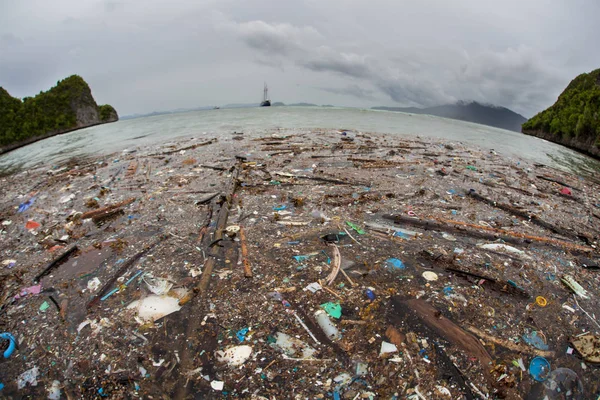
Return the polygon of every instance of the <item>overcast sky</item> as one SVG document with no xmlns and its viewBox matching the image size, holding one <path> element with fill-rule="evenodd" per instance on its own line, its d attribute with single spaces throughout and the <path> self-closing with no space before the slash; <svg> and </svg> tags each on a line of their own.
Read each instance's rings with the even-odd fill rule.
<svg viewBox="0 0 600 400">
<path fill-rule="evenodd" d="M 0 0 L 0 84 L 16 97 L 32 96 L 71 74 L 80 74 L 90 85 L 98 103 L 111 103 L 121 115 L 199 106 L 260 102 L 263 82 L 268 82 L 272 101 L 316 103 L 364 107 L 380 105 L 399 106 L 428 106 L 463 100 L 475 100 L 508 107 L 528 117 L 552 104 L 569 81 L 580 73 L 600 68 L 600 0 L 307 0 L 126 0 Z"/>
</svg>

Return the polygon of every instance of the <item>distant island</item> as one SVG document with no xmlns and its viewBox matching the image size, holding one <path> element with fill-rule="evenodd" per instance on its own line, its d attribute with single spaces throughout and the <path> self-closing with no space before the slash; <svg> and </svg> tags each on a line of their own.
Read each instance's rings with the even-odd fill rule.
<svg viewBox="0 0 600 400">
<path fill-rule="evenodd" d="M 447 118 L 477 123 L 518 132 L 521 132 L 521 125 L 528 120 L 523 116 L 511 110 L 504 107 L 483 104 L 476 102 L 465 102 L 461 101 L 454 104 L 442 105 L 433 107 L 425 108 L 408 107 L 404 108 L 400 107 L 373 107 L 372 109 L 377 110 L 394 111 L 407 113 L 432 115 Z"/>
<path fill-rule="evenodd" d="M 60 81 L 52 88 L 33 97 L 26 97 L 22 99 L 12 97 L 4 88 L 0 86 L 0 154 L 39 140 L 63 133 L 91 126 L 119 120 L 116 110 L 110 105 L 97 105 L 87 84 L 84 79 L 77 75 L 73 75 Z"/>
<path fill-rule="evenodd" d="M 522 125 L 522 133 L 542 138 L 600 158 L 600 68 L 588 73 L 582 74 L 573 79 L 567 87 L 560 95 L 554 105 L 539 113 Z"/>
</svg>

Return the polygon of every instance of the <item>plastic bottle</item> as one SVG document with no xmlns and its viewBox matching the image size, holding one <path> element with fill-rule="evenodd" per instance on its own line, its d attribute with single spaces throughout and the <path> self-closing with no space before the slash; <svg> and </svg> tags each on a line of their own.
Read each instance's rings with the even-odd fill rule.
<svg viewBox="0 0 600 400">
<path fill-rule="evenodd" d="M 333 324 L 324 310 L 317 310 L 314 315 L 317 323 L 328 338 L 333 341 L 341 340 L 341 335 L 337 327 Z"/>
</svg>

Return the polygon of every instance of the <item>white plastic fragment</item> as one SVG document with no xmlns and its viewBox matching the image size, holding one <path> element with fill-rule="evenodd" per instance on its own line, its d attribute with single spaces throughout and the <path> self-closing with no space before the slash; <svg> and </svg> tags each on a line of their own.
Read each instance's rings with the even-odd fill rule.
<svg viewBox="0 0 600 400">
<path fill-rule="evenodd" d="M 224 383 L 225 382 L 221 381 L 214 380 L 210 382 L 212 388 L 217 391 L 222 391 L 224 387 Z"/>
<path fill-rule="evenodd" d="M 100 287 L 101 283 L 98 277 L 94 277 L 94 278 L 88 281 L 87 286 L 88 290 L 89 290 L 93 292 L 95 291 Z"/>
<path fill-rule="evenodd" d="M 233 367 L 242 365 L 246 362 L 252 353 L 253 350 L 251 346 L 244 345 L 227 348 L 225 351 L 216 351 L 217 358 L 220 362 L 224 362 Z"/>
<path fill-rule="evenodd" d="M 306 286 L 304 289 L 309 291 L 313 293 L 317 292 L 317 291 L 322 289 L 322 286 L 317 282 L 313 282 Z"/>
<path fill-rule="evenodd" d="M 514 254 L 524 258 L 531 259 L 525 252 L 516 248 L 505 244 L 499 243 L 488 243 L 486 244 L 478 244 L 477 246 L 483 249 L 497 251 L 502 251 Z"/>
<path fill-rule="evenodd" d="M 391 343 L 390 343 L 383 341 L 382 340 L 380 352 L 380 356 L 391 353 L 394 353 L 398 351 L 397 346 Z"/>
<path fill-rule="evenodd" d="M 51 385 L 48 389 L 48 394 L 47 399 L 52 400 L 59 400 L 61 395 L 60 385 L 60 381 L 56 380 L 54 380 Z"/>
<path fill-rule="evenodd" d="M 438 276 L 435 272 L 431 271 L 426 271 L 421 275 L 428 281 L 434 281 L 438 280 Z"/>
<path fill-rule="evenodd" d="M 165 294 L 169 292 L 173 285 L 167 279 L 152 277 L 154 276 L 144 275 L 143 279 L 147 286 L 150 291 L 155 294 L 160 296 Z"/>
<path fill-rule="evenodd" d="M 38 366 L 36 366 L 20 374 L 17 380 L 18 388 L 19 390 L 25 387 L 29 384 L 31 386 L 37 386 L 37 379 L 39 372 Z"/>
<path fill-rule="evenodd" d="M 299 356 L 304 359 L 310 359 L 317 351 L 311 347 L 303 341 L 281 332 L 277 332 L 274 336 L 276 341 L 271 346 L 279 350 L 288 356 L 292 357 Z"/>
<path fill-rule="evenodd" d="M 179 304 L 180 299 L 186 295 L 184 294 L 180 296 L 175 297 L 168 295 L 159 296 L 157 295 L 151 295 L 143 299 L 134 301 L 127 306 L 127 309 L 137 309 L 138 316 L 140 324 L 143 324 L 149 322 L 154 322 L 172 313 L 179 311 L 181 307 Z"/>
<path fill-rule="evenodd" d="M 567 286 L 576 294 L 582 298 L 586 299 L 590 299 L 588 293 L 572 276 L 568 275 L 564 275 L 561 279 L 562 282 Z"/>
</svg>

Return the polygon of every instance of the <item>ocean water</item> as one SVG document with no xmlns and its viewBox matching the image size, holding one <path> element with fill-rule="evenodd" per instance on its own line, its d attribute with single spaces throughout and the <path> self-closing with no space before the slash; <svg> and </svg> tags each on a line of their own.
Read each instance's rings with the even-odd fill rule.
<svg viewBox="0 0 600 400">
<path fill-rule="evenodd" d="M 406 135 L 445 139 L 475 145 L 485 149 L 492 149 L 501 154 L 548 165 L 582 175 L 599 174 L 600 163 L 594 159 L 547 141 L 519 133 L 481 125 L 431 116 L 348 108 L 292 107 L 280 107 L 208 110 L 131 119 L 84 129 L 40 141 L 0 156 L 0 173 L 43 165 L 54 166 L 71 159 L 112 153 L 141 146 L 159 144 L 176 138 L 229 135 L 234 131 L 241 131 L 250 136 L 271 134 L 278 128 L 323 128 L 356 130 L 364 132 L 377 132 L 402 136 Z"/>
</svg>

